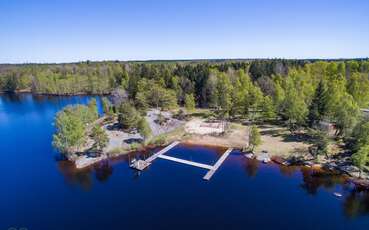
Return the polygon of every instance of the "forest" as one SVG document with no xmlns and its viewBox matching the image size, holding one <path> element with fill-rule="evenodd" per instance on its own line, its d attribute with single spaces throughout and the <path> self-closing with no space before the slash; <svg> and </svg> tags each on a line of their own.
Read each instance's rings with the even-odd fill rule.
<svg viewBox="0 0 369 230">
<path fill-rule="evenodd" d="M 213 109 L 221 119 L 247 119 L 253 122 L 260 120 L 282 120 L 292 132 L 304 127 L 309 127 L 313 128 L 322 121 L 334 124 L 337 137 L 345 139 L 354 154 L 353 158 L 357 163 L 368 162 L 369 136 L 369 122 L 363 115 L 361 110 L 369 107 L 369 60 L 291 60 L 274 59 L 266 60 L 164 61 L 140 62 L 88 62 L 61 64 L 44 64 L 0 65 L 0 90 L 4 92 L 31 92 L 35 94 L 65 95 L 88 94 L 108 95 L 113 94 L 118 90 L 123 93 L 124 100 L 130 104 L 115 103 L 114 110 L 122 111 L 133 110 L 128 106 L 133 106 L 138 111 L 143 114 L 147 108 L 154 107 L 166 110 L 182 106 L 189 108 L 199 107 Z"/>
</svg>

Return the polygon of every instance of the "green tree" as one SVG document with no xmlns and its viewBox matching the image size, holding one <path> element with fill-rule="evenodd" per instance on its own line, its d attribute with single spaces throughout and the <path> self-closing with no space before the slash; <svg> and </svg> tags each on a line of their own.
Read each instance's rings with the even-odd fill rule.
<svg viewBox="0 0 369 230">
<path fill-rule="evenodd" d="M 360 177 L 363 170 L 366 166 L 367 163 L 369 163 L 369 145 L 365 145 L 361 147 L 360 148 L 357 152 L 352 155 L 352 160 L 355 166 L 357 166 L 360 170 Z"/>
<path fill-rule="evenodd" d="M 148 123 L 144 117 L 143 117 L 139 120 L 138 125 L 138 129 L 139 133 L 143 136 L 145 143 L 152 135 L 152 131 Z"/>
<path fill-rule="evenodd" d="M 92 130 L 92 139 L 94 140 L 96 149 L 99 151 L 101 151 L 106 147 L 109 140 L 107 135 L 105 131 L 101 126 L 97 125 L 95 125 Z"/>
<path fill-rule="evenodd" d="M 124 102 L 119 106 L 118 110 L 119 112 L 118 117 L 118 121 L 122 128 L 125 129 L 129 130 L 137 127 L 138 122 L 140 117 L 134 106 L 132 106 L 130 102 Z"/>
<path fill-rule="evenodd" d="M 319 155 L 325 155 L 328 159 L 328 153 L 329 139 L 326 133 L 322 131 L 317 131 L 313 134 L 315 141 L 314 145 L 315 149 L 315 152 L 312 154 L 316 157 Z"/>
<path fill-rule="evenodd" d="M 276 107 L 276 109 L 278 113 L 282 113 L 283 109 L 283 103 L 285 99 L 285 92 L 280 83 L 277 81 L 274 86 L 275 91 L 274 92 L 273 100 Z"/>
<path fill-rule="evenodd" d="M 276 117 L 275 107 L 272 100 L 270 96 L 265 96 L 262 103 L 263 117 L 267 119 L 272 119 Z"/>
<path fill-rule="evenodd" d="M 353 131 L 353 132 L 352 136 L 354 141 L 353 150 L 355 152 L 359 150 L 362 146 L 369 145 L 369 121 L 363 121 L 359 123 L 358 123 Z"/>
<path fill-rule="evenodd" d="M 262 108 L 264 100 L 263 94 L 260 88 L 251 84 L 250 88 L 249 86 L 248 94 L 246 95 L 244 103 L 245 103 L 246 114 L 244 115 L 248 115 L 251 120 L 254 120 L 259 113 L 265 109 L 263 108 Z"/>
<path fill-rule="evenodd" d="M 334 113 L 334 117 L 336 124 L 337 131 L 337 135 L 350 135 L 352 130 L 355 126 L 357 123 L 360 116 L 360 111 L 358 106 L 351 95 L 350 95 L 346 93 L 341 98 L 338 104 L 335 109 Z"/>
<path fill-rule="evenodd" d="M 102 100 L 102 105 L 104 113 L 109 116 L 113 114 L 112 104 L 111 103 L 107 97 L 103 97 Z"/>
<path fill-rule="evenodd" d="M 284 108 L 283 115 L 287 118 L 290 131 L 293 132 L 300 126 L 302 126 L 305 122 L 305 121 L 308 111 L 307 107 L 303 99 L 298 94 L 295 88 L 290 88 L 286 94 L 286 96 L 284 102 Z"/>
<path fill-rule="evenodd" d="M 165 109 L 172 109 L 177 107 L 177 97 L 175 91 L 173 90 L 163 88 L 162 84 L 152 80 L 143 79 L 138 82 L 138 86 L 137 90 L 136 100 L 138 99 L 139 106 L 145 108 L 146 104 L 153 107 Z"/>
<path fill-rule="evenodd" d="M 147 96 L 142 92 L 140 92 L 136 94 L 136 98 L 135 102 L 136 106 L 141 113 L 145 114 L 147 110 L 149 107 L 148 100 L 146 98 Z"/>
<path fill-rule="evenodd" d="M 219 103 L 218 101 L 217 86 L 218 85 L 217 80 L 218 82 L 217 75 L 217 71 L 213 70 L 211 70 L 202 93 L 204 98 L 207 103 L 207 106 L 211 108 L 217 108 Z"/>
<path fill-rule="evenodd" d="M 311 103 L 309 107 L 308 121 L 310 126 L 312 126 L 323 119 L 327 114 L 327 109 L 328 111 L 327 104 L 327 98 L 326 100 L 327 89 L 326 84 L 321 80 L 318 85 L 316 89 L 315 94 Z"/>
<path fill-rule="evenodd" d="M 193 95 L 191 94 L 186 94 L 185 99 L 185 107 L 188 112 L 190 112 L 194 111 L 195 107 L 195 100 Z"/>
<path fill-rule="evenodd" d="M 368 74 L 358 73 L 354 73 L 350 78 L 348 81 L 348 85 L 347 87 L 348 92 L 352 95 L 354 99 L 360 107 L 365 108 L 369 105 L 369 81 Z"/>
<path fill-rule="evenodd" d="M 231 109 L 232 105 L 232 88 L 233 88 L 229 78 L 226 74 L 222 73 L 221 72 L 218 76 L 217 87 L 217 92 L 218 104 L 222 118 L 227 117 Z"/>
<path fill-rule="evenodd" d="M 79 150 L 79 149 L 85 142 L 85 137 L 86 129 L 84 124 L 76 112 L 79 107 L 74 107 L 68 106 L 58 113 L 56 116 L 55 122 L 56 132 L 53 136 L 53 146 L 58 149 L 61 153 L 69 155 L 74 152 Z"/>
<path fill-rule="evenodd" d="M 91 118 L 91 120 L 96 120 L 98 117 L 97 103 L 95 98 L 93 98 L 89 101 L 88 106 Z"/>
<path fill-rule="evenodd" d="M 261 137 L 259 129 L 256 127 L 258 126 L 252 125 L 250 130 L 249 137 L 249 146 L 251 147 L 251 151 L 254 151 L 255 147 L 256 147 L 261 144 Z"/>
</svg>

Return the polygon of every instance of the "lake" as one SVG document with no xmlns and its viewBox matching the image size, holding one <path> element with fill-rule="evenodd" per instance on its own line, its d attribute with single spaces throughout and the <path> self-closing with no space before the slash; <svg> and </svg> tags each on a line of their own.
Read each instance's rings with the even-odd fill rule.
<svg viewBox="0 0 369 230">
<path fill-rule="evenodd" d="M 0 230 L 25 228 L 29 230 L 56 229 L 311 229 L 369 229 L 369 193 L 357 190 L 341 176 L 319 174 L 306 168 L 281 166 L 273 164 L 263 164 L 252 160 L 248 160 L 238 151 L 233 151 L 209 182 L 203 180 L 206 170 L 161 159 L 156 159 L 148 169 L 140 173 L 129 168 L 128 161 L 134 155 L 144 157 L 151 152 L 137 153 L 103 162 L 93 167 L 80 171 L 75 170 L 72 164 L 63 160 L 51 145 L 52 135 L 54 131 L 53 120 L 55 113 L 68 104 L 87 103 L 90 96 L 60 97 L 33 96 L 29 94 L 11 95 L 0 95 L 0 143 L 1 163 Z M 168 151 L 167 155 L 173 156 L 208 164 L 213 164 L 225 149 L 196 146 L 180 145 Z M 333 196 L 334 191 L 342 193 L 342 197 Z M 102 107 L 99 99 L 98 106 Z"/>
</svg>

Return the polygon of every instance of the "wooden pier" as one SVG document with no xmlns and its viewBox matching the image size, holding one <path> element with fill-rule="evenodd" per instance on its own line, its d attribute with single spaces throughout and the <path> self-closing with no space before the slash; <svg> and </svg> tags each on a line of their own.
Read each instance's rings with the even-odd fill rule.
<svg viewBox="0 0 369 230">
<path fill-rule="evenodd" d="M 152 155 L 152 156 L 145 160 L 148 163 L 150 163 L 156 159 L 156 158 L 170 150 L 172 148 L 179 144 L 181 142 L 176 141 L 174 142 L 161 150 L 158 152 Z"/>
<path fill-rule="evenodd" d="M 186 160 L 173 157 L 165 155 L 160 155 L 159 158 L 168 160 L 173 161 L 179 163 L 181 163 L 193 166 L 210 170 L 213 169 L 213 166 L 205 164 L 195 162 Z"/>
<path fill-rule="evenodd" d="M 141 171 L 147 168 L 151 163 L 154 160 L 171 149 L 172 148 L 179 144 L 179 143 L 180 142 L 176 141 L 171 144 L 167 146 L 158 152 L 154 154 L 147 159 L 145 160 L 134 160 L 130 165 L 130 167 L 135 169 Z"/>
<path fill-rule="evenodd" d="M 132 164 L 131 163 L 131 167 L 136 169 L 138 170 L 142 170 L 144 169 L 151 164 L 154 160 L 158 158 L 167 160 L 175 162 L 189 165 L 201 168 L 209 170 L 203 178 L 205 180 L 210 180 L 211 178 L 218 169 L 226 159 L 233 150 L 232 148 L 227 149 L 224 153 L 217 161 L 214 165 L 209 165 L 201 163 L 191 161 L 178 158 L 165 155 L 164 154 L 171 149 L 180 143 L 180 142 L 176 141 L 171 144 L 154 154 L 144 161 L 142 160 L 137 161 Z"/>
<path fill-rule="evenodd" d="M 203 178 L 205 180 L 210 180 L 210 179 L 216 171 L 221 165 L 233 150 L 232 148 L 229 148 L 218 160 L 214 165 L 207 173 Z"/>
</svg>

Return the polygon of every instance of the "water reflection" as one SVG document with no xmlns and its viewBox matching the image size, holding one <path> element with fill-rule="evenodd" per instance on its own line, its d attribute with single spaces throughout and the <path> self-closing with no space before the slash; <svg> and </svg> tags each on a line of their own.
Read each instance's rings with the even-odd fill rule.
<svg viewBox="0 0 369 230">
<path fill-rule="evenodd" d="M 88 168 L 80 170 L 76 170 L 74 163 L 73 163 L 69 161 L 59 161 L 58 164 L 59 171 L 62 173 L 67 183 L 71 184 L 72 185 L 77 185 L 81 186 L 84 190 L 90 190 L 92 186 L 92 178 L 91 176 L 92 168 Z"/>
<path fill-rule="evenodd" d="M 349 195 L 345 197 L 343 204 L 344 213 L 347 217 L 352 218 L 358 217 L 360 216 L 369 215 L 369 193 L 368 191 L 364 191 L 357 189 L 353 189 Z"/>
<path fill-rule="evenodd" d="M 107 160 L 98 164 L 94 167 L 96 178 L 98 181 L 102 182 L 106 182 L 113 173 L 113 168 L 110 164 L 108 160 Z"/>
<path fill-rule="evenodd" d="M 329 189 L 333 189 L 336 185 L 340 185 L 344 188 L 349 185 L 347 178 L 339 174 L 330 172 L 326 172 L 321 170 L 311 169 L 312 168 L 301 167 L 300 169 L 303 179 L 303 183 L 301 184 L 301 188 L 305 190 L 308 194 L 313 195 L 317 194 L 319 188 Z"/>
<path fill-rule="evenodd" d="M 245 168 L 246 172 L 249 177 L 254 177 L 256 176 L 259 169 L 259 166 L 260 162 L 258 160 L 254 159 L 248 159 L 245 164 Z"/>
<path fill-rule="evenodd" d="M 288 166 L 273 164 L 270 164 L 261 170 L 268 170 L 269 167 L 278 167 L 281 174 L 282 175 L 287 177 L 300 176 L 301 183 L 299 187 L 309 194 L 314 196 L 318 194 L 320 189 L 323 189 L 330 193 L 332 193 L 338 190 L 343 193 L 342 201 L 343 211 L 346 217 L 353 218 L 369 215 L 369 190 L 361 190 L 354 186 L 354 184 L 345 176 L 332 172 L 328 172 L 323 170 L 297 166 Z M 250 177 L 255 177 L 260 169 L 260 161 L 247 159 L 245 163 L 245 168 L 246 174 Z"/>
<path fill-rule="evenodd" d="M 92 188 L 94 180 L 93 178 L 96 178 L 96 181 L 103 183 L 109 180 L 109 179 L 113 174 L 114 170 L 114 166 L 120 164 L 128 164 L 133 159 L 145 159 L 152 155 L 152 153 L 157 151 L 159 148 L 153 148 L 142 151 L 139 151 L 109 159 L 110 160 L 105 160 L 86 168 L 82 169 L 76 169 L 74 163 L 67 160 L 60 155 L 55 158 L 58 163 L 58 168 L 68 184 L 80 186 L 82 188 L 86 191 L 88 191 Z M 132 170 L 132 179 L 138 179 L 141 174 L 141 171 Z"/>
<path fill-rule="evenodd" d="M 90 167 L 83 169 L 76 169 L 74 163 L 64 160 L 58 162 L 58 166 L 59 170 L 64 177 L 67 183 L 73 185 L 77 185 L 87 191 L 91 189 L 93 184 L 93 175 L 95 175 L 96 180 L 103 183 L 107 181 L 113 173 L 113 168 L 111 164 L 108 160 L 100 162 Z"/>
<path fill-rule="evenodd" d="M 298 171 L 299 173 L 300 167 L 296 166 L 291 166 L 279 165 L 280 173 L 285 176 L 288 177 L 293 177 L 291 176 L 295 175 Z"/>
</svg>

